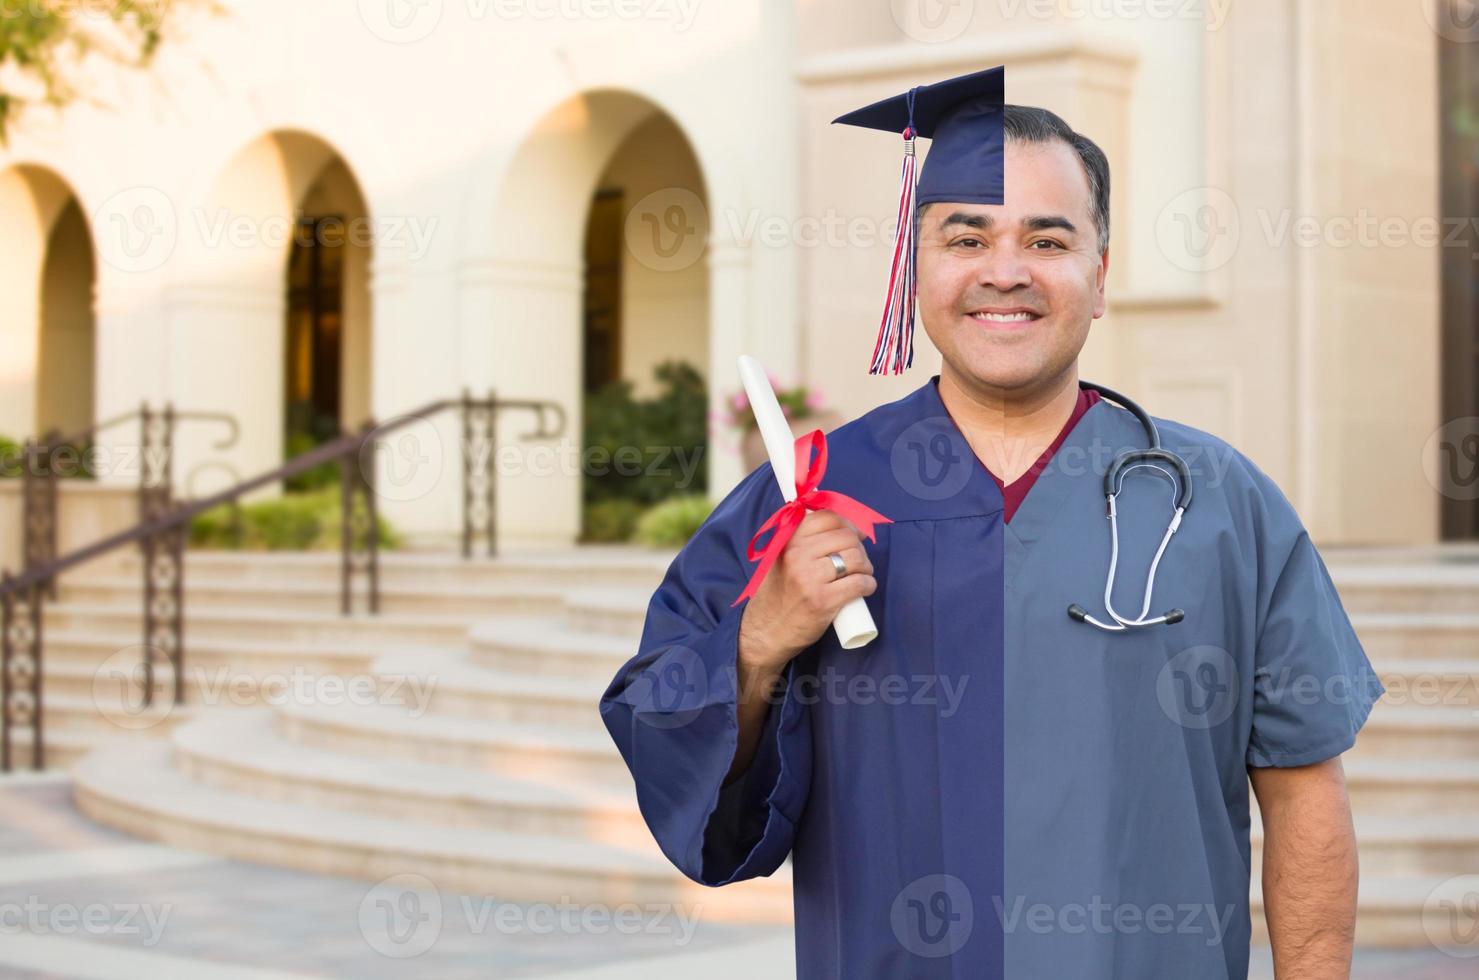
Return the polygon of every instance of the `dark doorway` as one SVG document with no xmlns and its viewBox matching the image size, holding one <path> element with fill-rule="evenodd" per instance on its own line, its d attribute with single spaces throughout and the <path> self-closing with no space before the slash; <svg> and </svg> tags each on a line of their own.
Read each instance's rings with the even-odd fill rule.
<svg viewBox="0 0 1479 980">
<path fill-rule="evenodd" d="M 302 217 L 298 221 L 288 260 L 288 287 L 285 355 L 286 401 L 284 454 L 293 457 L 338 434 L 340 428 L 343 330 L 343 304 L 344 220 L 336 216 Z"/>
<path fill-rule="evenodd" d="M 1441 535 L 1448 540 L 1479 538 L 1479 493 L 1469 492 L 1479 480 L 1479 421 L 1468 425 L 1458 420 L 1479 418 L 1479 258 L 1479 239 L 1470 220 L 1465 220 L 1459 240 L 1440 250 L 1442 267 L 1442 419 L 1446 427 L 1438 461 L 1442 484 L 1452 484 L 1454 491 L 1443 493 Z M 1478 45 L 1440 38 L 1441 214 L 1452 220 L 1479 215 L 1479 58 Z M 1449 228 L 1443 228 L 1443 240 L 1450 241 Z"/>
<path fill-rule="evenodd" d="M 623 192 L 618 189 L 601 189 L 594 195 L 587 223 L 584 251 L 585 280 L 583 298 L 584 346 L 584 393 L 590 394 L 621 377 L 621 300 L 623 213 Z"/>
</svg>

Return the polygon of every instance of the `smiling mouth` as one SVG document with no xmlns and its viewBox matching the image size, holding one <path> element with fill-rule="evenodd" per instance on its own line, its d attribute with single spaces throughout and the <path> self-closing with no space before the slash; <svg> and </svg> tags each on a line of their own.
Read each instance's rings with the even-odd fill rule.
<svg viewBox="0 0 1479 980">
<path fill-rule="evenodd" d="M 1026 324 L 1041 319 L 1041 315 L 1030 311 L 1021 310 L 1007 312 L 977 311 L 966 315 L 980 323 L 989 324 Z"/>
</svg>

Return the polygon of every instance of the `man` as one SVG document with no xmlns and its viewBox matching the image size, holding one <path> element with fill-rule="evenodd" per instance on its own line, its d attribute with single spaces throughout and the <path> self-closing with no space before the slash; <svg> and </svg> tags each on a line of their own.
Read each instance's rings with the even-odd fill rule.
<svg viewBox="0 0 1479 980">
<path fill-rule="evenodd" d="M 602 696 L 601 715 L 634 775 L 642 813 L 665 854 L 692 879 L 715 886 L 773 872 L 792 854 L 799 978 L 981 978 L 1231 980 L 1248 975 L 1250 776 L 1265 826 L 1263 892 L 1278 976 L 1314 980 L 1349 976 L 1356 893 L 1356 852 L 1340 761 L 1381 691 L 1310 538 L 1272 480 L 1223 441 L 1186 426 L 1155 419 L 1163 445 L 1186 459 L 1193 497 L 1173 535 L 1166 530 L 1178 489 L 1170 466 L 1134 465 L 1122 472 L 1113 531 L 1106 527 L 1104 473 L 1119 453 L 1146 448 L 1147 432 L 1133 414 L 1078 382 L 1077 356 L 1106 302 L 1109 172 L 1103 152 L 1048 111 L 1000 104 L 1000 68 L 925 87 L 855 114 L 861 123 L 934 138 L 917 196 L 918 312 L 944 363 L 938 377 L 830 434 L 824 488 L 850 495 L 889 517 L 872 544 L 834 513 L 811 511 L 750 600 L 731 606 L 748 579 L 750 537 L 783 502 L 768 463 L 742 480 L 676 558 L 650 604 L 639 650 Z M 829 623 L 856 596 L 865 596 L 880 636 L 862 649 L 842 650 Z M 884 325 L 874 365 L 909 357 L 908 318 Z M 915 268 L 895 263 L 907 307 Z M 1141 576 L 1154 565 L 1154 602 Z M 1105 596 L 1111 553 L 1119 574 Z"/>
</svg>

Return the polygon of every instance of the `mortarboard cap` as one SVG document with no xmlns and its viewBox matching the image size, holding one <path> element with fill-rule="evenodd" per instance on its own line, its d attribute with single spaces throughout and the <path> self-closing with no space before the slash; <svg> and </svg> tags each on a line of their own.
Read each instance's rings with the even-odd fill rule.
<svg viewBox="0 0 1479 980">
<path fill-rule="evenodd" d="M 1004 204 L 1003 149 L 1004 67 L 1000 66 L 921 86 L 837 117 L 833 122 L 899 133 L 905 141 L 896 236 L 887 298 L 869 373 L 878 374 L 891 367 L 896 375 L 912 364 L 915 298 L 915 212 L 918 205 L 943 201 L 989 204 Z M 930 152 L 916 179 L 915 137 L 931 139 Z"/>
</svg>

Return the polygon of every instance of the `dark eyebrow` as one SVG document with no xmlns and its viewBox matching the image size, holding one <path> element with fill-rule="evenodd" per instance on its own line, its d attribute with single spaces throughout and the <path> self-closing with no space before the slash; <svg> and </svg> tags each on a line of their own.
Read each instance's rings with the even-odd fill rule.
<svg viewBox="0 0 1479 980">
<path fill-rule="evenodd" d="M 940 223 L 939 228 L 943 230 L 954 224 L 960 224 L 978 230 L 985 231 L 990 229 L 995 222 L 991 215 L 956 211 L 950 214 Z M 1023 224 L 1028 230 L 1037 231 L 1060 228 L 1071 235 L 1077 234 L 1077 228 L 1069 219 L 1060 215 L 1034 215 L 1024 219 Z"/>
</svg>

